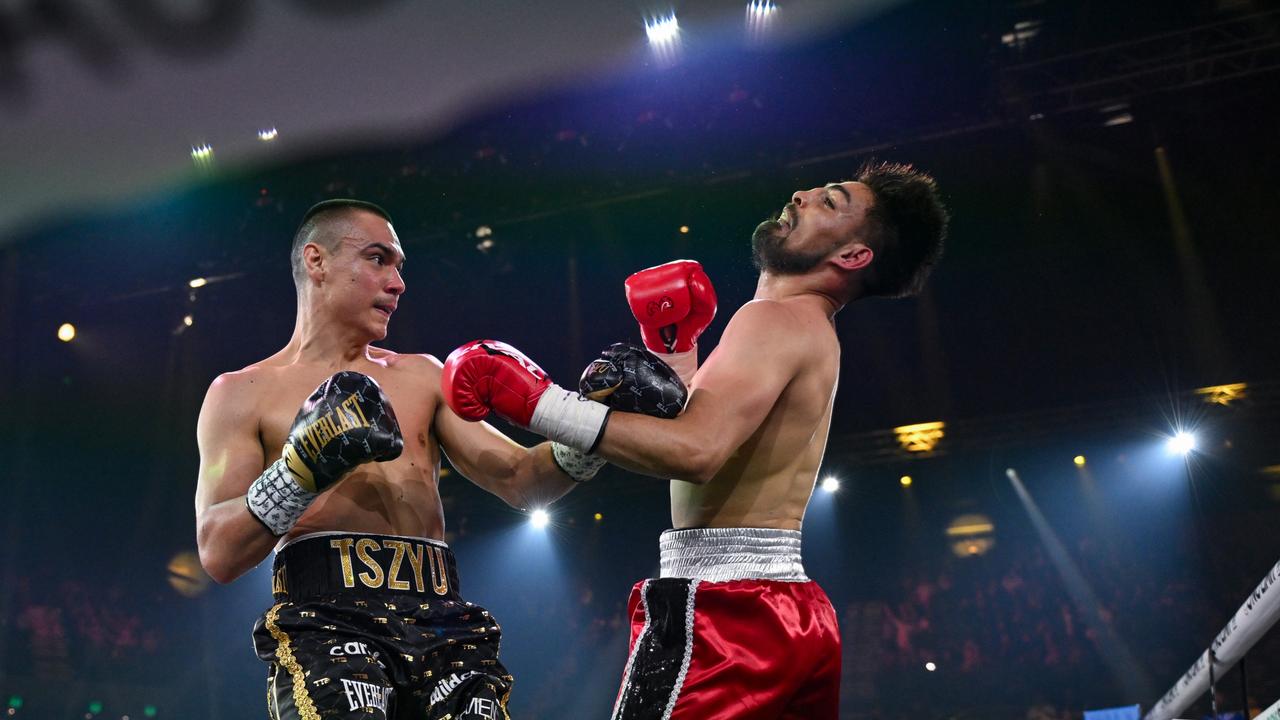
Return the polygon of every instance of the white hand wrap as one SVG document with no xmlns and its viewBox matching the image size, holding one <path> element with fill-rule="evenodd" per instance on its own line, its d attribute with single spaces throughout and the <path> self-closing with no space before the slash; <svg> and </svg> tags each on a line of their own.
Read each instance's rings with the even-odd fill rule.
<svg viewBox="0 0 1280 720">
<path fill-rule="evenodd" d="M 249 511 L 277 537 L 282 536 L 290 530 L 318 495 L 301 487 L 287 467 L 283 456 L 266 469 L 251 485 L 246 494 L 246 503 Z"/>
<path fill-rule="evenodd" d="M 552 452 L 554 460 L 559 467 L 576 482 L 582 483 L 592 479 L 603 465 L 607 463 L 605 459 L 596 455 L 587 454 L 562 444 L 552 442 Z"/>
<path fill-rule="evenodd" d="M 528 429 L 549 439 L 585 453 L 592 451 L 602 435 L 610 410 L 606 405 L 585 398 L 575 392 L 568 391 L 553 383 L 544 391 L 534 411 Z"/>
<path fill-rule="evenodd" d="M 698 353 L 696 342 L 690 351 L 674 353 L 655 353 L 675 371 L 687 388 L 698 368 Z"/>
</svg>

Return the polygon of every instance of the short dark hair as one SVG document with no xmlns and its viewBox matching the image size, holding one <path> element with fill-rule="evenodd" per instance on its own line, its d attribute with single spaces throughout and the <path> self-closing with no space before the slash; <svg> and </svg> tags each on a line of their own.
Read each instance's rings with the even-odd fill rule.
<svg viewBox="0 0 1280 720">
<path fill-rule="evenodd" d="M 373 203 L 349 198 L 336 198 L 319 202 L 307 210 L 293 237 L 290 258 L 291 270 L 296 286 L 301 290 L 305 276 L 302 261 L 302 248 L 309 242 L 313 242 L 317 229 L 325 223 L 354 211 L 366 211 L 382 217 L 390 224 L 391 218 L 385 209 Z M 331 250 L 333 245 L 332 238 L 325 238 L 326 247 Z"/>
<path fill-rule="evenodd" d="M 875 199 L 867 214 L 870 239 L 875 245 L 876 254 L 863 279 L 863 296 L 907 297 L 918 293 L 942 254 L 950 214 L 941 202 L 934 178 L 908 164 L 871 161 L 860 167 L 855 180 L 869 187 Z"/>
</svg>

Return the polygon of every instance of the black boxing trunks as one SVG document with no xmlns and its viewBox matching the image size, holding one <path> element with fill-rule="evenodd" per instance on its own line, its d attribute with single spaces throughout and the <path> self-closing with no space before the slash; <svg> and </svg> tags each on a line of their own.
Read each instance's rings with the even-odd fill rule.
<svg viewBox="0 0 1280 720">
<path fill-rule="evenodd" d="M 275 604 L 256 622 L 253 637 L 258 656 L 268 664 L 268 713 L 273 720 L 313 720 L 333 718 L 443 720 L 509 720 L 506 705 L 513 680 L 498 659 L 500 628 L 487 610 L 460 598 L 454 555 L 444 543 L 423 538 L 345 533 L 317 533 L 294 539 L 275 554 L 272 585 Z"/>
</svg>

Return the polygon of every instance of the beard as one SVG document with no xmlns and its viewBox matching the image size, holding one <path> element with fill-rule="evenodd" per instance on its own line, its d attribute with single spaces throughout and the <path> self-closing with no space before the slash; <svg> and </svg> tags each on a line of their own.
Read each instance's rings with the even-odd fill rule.
<svg viewBox="0 0 1280 720">
<path fill-rule="evenodd" d="M 775 220 L 766 220 L 758 225 L 752 234 L 752 261 L 759 271 L 780 275 L 801 275 L 807 273 L 822 262 L 827 253 L 823 251 L 803 251 L 785 248 L 785 242 L 791 233 L 783 234 L 781 224 Z"/>
</svg>

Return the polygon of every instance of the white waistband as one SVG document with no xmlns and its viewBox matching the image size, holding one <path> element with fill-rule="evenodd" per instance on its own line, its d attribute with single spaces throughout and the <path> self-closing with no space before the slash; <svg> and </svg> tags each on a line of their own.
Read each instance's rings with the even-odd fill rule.
<svg viewBox="0 0 1280 720">
<path fill-rule="evenodd" d="M 743 579 L 755 579 L 800 582 L 808 581 L 801 559 L 801 531 L 761 528 L 703 528 L 665 531 L 660 537 L 661 577 L 691 578 L 709 582 Z"/>
</svg>

